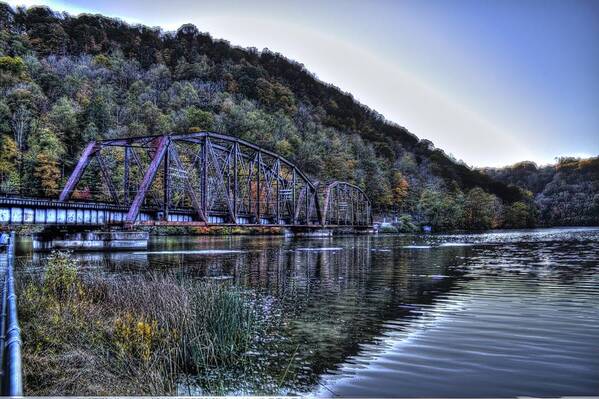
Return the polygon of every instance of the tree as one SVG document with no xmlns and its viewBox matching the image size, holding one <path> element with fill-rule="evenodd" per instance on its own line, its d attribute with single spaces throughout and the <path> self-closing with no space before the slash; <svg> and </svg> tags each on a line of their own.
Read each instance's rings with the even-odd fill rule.
<svg viewBox="0 0 599 399">
<path fill-rule="evenodd" d="M 16 161 L 18 157 L 18 151 L 16 143 L 8 135 L 0 135 L 0 191 L 5 192 L 15 192 L 19 186 L 18 173 L 16 166 Z"/>
<path fill-rule="evenodd" d="M 529 224 L 529 208 L 523 201 L 519 201 L 506 208 L 505 223 L 506 227 L 514 228 L 518 228 L 527 227 Z"/>
<path fill-rule="evenodd" d="M 210 61 L 206 55 L 201 55 L 195 62 L 191 63 L 187 62 L 184 57 L 180 57 L 175 68 L 174 78 L 177 80 L 181 80 L 204 79 L 210 75 L 212 66 Z"/>
<path fill-rule="evenodd" d="M 450 230 L 460 228 L 463 224 L 463 209 L 461 199 L 461 193 L 457 193 L 452 195 L 430 188 L 423 190 L 418 204 L 418 208 L 421 218 L 421 222 L 426 225 L 432 226 L 435 230 Z"/>
<path fill-rule="evenodd" d="M 211 113 L 207 112 L 195 107 L 190 107 L 186 109 L 186 113 L 188 121 L 190 127 L 196 127 L 202 130 L 209 130 L 213 129 L 214 119 Z"/>
<path fill-rule="evenodd" d="M 50 197 L 51 196 L 56 196 L 59 187 L 60 179 L 60 169 L 56 160 L 52 158 L 45 152 L 42 152 L 37 155 L 35 162 L 34 175 L 39 180 L 43 195 Z"/>
<path fill-rule="evenodd" d="M 393 172 L 392 179 L 392 188 L 393 202 L 396 212 L 401 210 L 404 202 L 408 194 L 409 184 L 400 171 L 397 170 Z"/>
<path fill-rule="evenodd" d="M 37 115 L 40 105 L 45 99 L 43 94 L 37 85 L 33 84 L 19 84 L 11 89 L 8 93 L 7 100 L 10 111 L 10 123 L 17 146 L 20 151 L 24 150 L 28 134 L 30 130 L 32 122 Z"/>
<path fill-rule="evenodd" d="M 26 77 L 26 65 L 21 57 L 0 56 L 0 84 L 5 85 L 15 84 Z"/>
<path fill-rule="evenodd" d="M 78 123 L 78 113 L 76 109 L 76 105 L 67 97 L 61 97 L 52 107 L 50 111 L 47 115 L 48 122 L 50 123 L 56 133 L 60 136 L 61 140 L 68 144 L 73 149 L 77 148 L 81 145 L 82 137 Z"/>
<path fill-rule="evenodd" d="M 114 114 L 113 110 L 115 106 L 115 88 L 109 85 L 104 85 L 94 90 L 86 109 L 86 116 L 89 122 L 94 123 L 100 135 L 105 136 L 109 129 L 114 126 Z"/>
<path fill-rule="evenodd" d="M 469 191 L 466 197 L 464 210 L 465 214 L 465 226 L 466 228 L 478 230 L 491 228 L 493 224 L 494 208 L 495 197 L 491 194 L 487 193 L 479 187 L 475 187 Z"/>
<path fill-rule="evenodd" d="M 41 131 L 30 139 L 30 145 L 29 162 L 33 162 L 33 175 L 39 183 L 43 195 L 48 196 L 56 196 L 60 184 L 61 172 L 59 163 L 65 153 L 64 145 L 58 136 L 48 128 L 39 130 Z"/>
</svg>

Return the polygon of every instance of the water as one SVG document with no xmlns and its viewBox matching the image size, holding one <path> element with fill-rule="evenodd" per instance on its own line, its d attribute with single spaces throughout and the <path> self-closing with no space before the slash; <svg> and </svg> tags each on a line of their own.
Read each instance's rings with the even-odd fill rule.
<svg viewBox="0 0 599 399">
<path fill-rule="evenodd" d="M 599 229 L 541 229 L 460 235 L 405 236 L 360 236 L 308 239 L 292 239 L 280 237 L 155 238 L 147 252 L 100 254 L 78 253 L 92 268 L 99 264 L 106 273 L 137 273 L 174 271 L 190 278 L 209 278 L 241 286 L 253 293 L 269 328 L 242 366 L 198 378 L 193 393 L 210 393 L 205 381 L 219 379 L 222 394 L 311 394 L 319 396 L 520 396 L 599 395 Z M 41 255 L 34 254 L 33 263 L 21 272 L 35 272 Z M 188 385 L 182 386 L 181 395 L 191 391 Z"/>
</svg>

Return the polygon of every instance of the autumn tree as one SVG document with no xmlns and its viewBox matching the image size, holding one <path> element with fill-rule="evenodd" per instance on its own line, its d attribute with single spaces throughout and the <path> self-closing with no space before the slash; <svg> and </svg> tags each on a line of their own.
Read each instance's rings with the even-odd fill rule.
<svg viewBox="0 0 599 399">
<path fill-rule="evenodd" d="M 16 163 L 18 156 L 18 149 L 16 143 L 10 136 L 2 134 L 0 137 L 0 192 L 14 192 L 19 188 L 18 172 L 16 167 Z"/>
<path fill-rule="evenodd" d="M 396 212 L 400 211 L 403 207 L 404 201 L 408 195 L 409 184 L 400 171 L 397 170 L 393 172 L 392 179 L 392 188 L 393 202 Z"/>
</svg>

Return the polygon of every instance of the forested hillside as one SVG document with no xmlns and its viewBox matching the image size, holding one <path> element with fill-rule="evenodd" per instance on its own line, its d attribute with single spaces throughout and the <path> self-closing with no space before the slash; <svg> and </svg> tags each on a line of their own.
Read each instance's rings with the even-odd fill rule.
<svg viewBox="0 0 599 399">
<path fill-rule="evenodd" d="M 403 215 L 406 227 L 411 217 L 414 223 L 430 224 L 439 229 L 505 227 L 535 224 L 535 211 L 532 197 L 520 189 L 500 182 L 451 158 L 427 140 L 421 140 L 401 126 L 387 121 L 379 114 L 354 100 L 351 95 L 320 81 L 300 64 L 268 50 L 242 49 L 212 38 L 191 25 L 185 25 L 173 33 L 143 26 L 132 26 L 118 20 L 95 15 L 68 16 L 40 7 L 14 10 L 0 2 L 0 192 L 55 197 L 88 140 L 186 131 L 192 127 L 238 136 L 274 150 L 293 161 L 313 178 L 323 181 L 334 179 L 348 180 L 364 188 L 370 196 L 378 215 Z"/>
<path fill-rule="evenodd" d="M 482 170 L 493 178 L 508 184 L 517 186 L 529 191 L 533 194 L 535 203 L 539 213 L 539 222 L 548 225 L 599 225 L 599 157 L 584 159 L 566 157 L 559 159 L 555 165 L 539 167 L 531 162 L 522 162 L 506 168 L 486 168 Z"/>
</svg>

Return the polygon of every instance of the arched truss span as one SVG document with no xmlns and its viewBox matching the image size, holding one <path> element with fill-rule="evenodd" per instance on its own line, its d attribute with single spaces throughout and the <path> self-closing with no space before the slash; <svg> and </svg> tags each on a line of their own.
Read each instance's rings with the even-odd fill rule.
<svg viewBox="0 0 599 399">
<path fill-rule="evenodd" d="M 322 218 L 323 224 L 329 225 L 367 226 L 372 224 L 371 215 L 371 205 L 369 200 L 364 191 L 357 186 L 350 183 L 338 181 L 333 181 L 326 185 L 324 192 Z"/>
<path fill-rule="evenodd" d="M 60 195 L 59 201 L 69 201 L 72 197 L 81 198 L 82 193 L 87 193 L 85 199 L 109 202 L 128 208 L 126 222 L 131 224 L 139 221 L 140 212 L 155 213 L 158 219 L 169 220 L 169 213 L 189 212 L 191 219 L 206 223 L 303 225 L 330 224 L 324 215 L 317 187 L 291 162 L 273 152 L 241 139 L 212 132 L 196 132 L 192 133 L 113 139 L 89 143 Z M 344 216 L 342 224 L 349 224 L 350 219 L 361 225 L 370 220 L 370 205 L 366 196 L 357 186 L 335 181 L 334 186 L 327 186 L 327 207 L 339 212 L 344 206 L 330 203 L 335 198 L 342 198 L 346 191 L 352 192 L 349 216 Z M 101 178 L 101 187 L 92 191 L 84 181 L 89 175 Z M 353 204 L 360 198 L 365 204 Z"/>
</svg>

